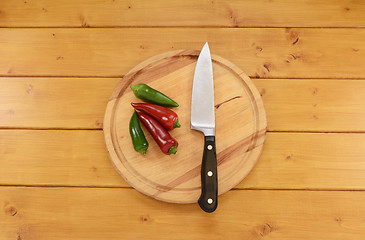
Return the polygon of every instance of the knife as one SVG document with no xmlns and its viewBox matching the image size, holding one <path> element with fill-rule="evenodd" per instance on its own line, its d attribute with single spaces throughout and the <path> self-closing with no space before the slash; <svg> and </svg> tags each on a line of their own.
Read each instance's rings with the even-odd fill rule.
<svg viewBox="0 0 365 240">
<path fill-rule="evenodd" d="M 197 61 L 193 83 L 191 109 L 191 129 L 197 130 L 204 133 L 204 141 L 205 139 L 203 154 L 201 169 L 201 195 L 198 201 L 200 207 L 206 212 L 210 213 L 215 211 L 217 207 L 218 195 L 217 168 L 215 138 L 215 122 L 214 99 L 214 90 L 213 73 L 211 56 L 208 43 L 205 43 Z"/>
</svg>

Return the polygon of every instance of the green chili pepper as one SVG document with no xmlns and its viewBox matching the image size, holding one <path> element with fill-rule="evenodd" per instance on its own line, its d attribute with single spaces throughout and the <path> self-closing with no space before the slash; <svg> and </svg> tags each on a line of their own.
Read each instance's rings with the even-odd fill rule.
<svg viewBox="0 0 365 240">
<path fill-rule="evenodd" d="M 130 120 L 129 127 L 129 129 L 130 133 L 134 148 L 136 151 L 141 153 L 144 154 L 146 153 L 148 147 L 148 143 L 142 130 L 140 125 L 138 115 L 136 111 L 135 110 Z"/>
<path fill-rule="evenodd" d="M 131 85 L 131 88 L 135 95 L 137 97 L 147 102 L 153 103 L 159 105 L 169 107 L 176 107 L 180 106 L 173 100 L 162 93 L 152 88 L 145 84 L 137 84 L 135 85 Z"/>
</svg>

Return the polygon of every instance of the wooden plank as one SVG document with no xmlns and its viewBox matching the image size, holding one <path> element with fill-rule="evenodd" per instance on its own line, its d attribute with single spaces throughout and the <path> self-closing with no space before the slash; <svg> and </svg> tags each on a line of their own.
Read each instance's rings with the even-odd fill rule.
<svg viewBox="0 0 365 240">
<path fill-rule="evenodd" d="M 333 131 L 354 132 L 365 131 L 365 126 L 364 122 L 365 116 L 365 94 L 365 80 L 315 80 L 311 79 L 295 80 L 284 79 L 272 80 L 267 80 L 255 79 L 254 82 L 258 88 L 262 96 L 267 113 L 268 127 L 269 131 L 320 131 L 329 132 Z"/>
<path fill-rule="evenodd" d="M 365 134 L 340 134 L 334 133 L 330 134 L 320 133 L 268 133 L 262 154 L 257 164 L 247 178 L 242 181 L 238 188 L 264 188 L 269 189 L 273 188 L 284 189 L 323 189 L 332 190 L 336 189 L 357 190 L 364 190 L 365 182 L 365 165 L 363 160 L 365 155 Z"/>
<path fill-rule="evenodd" d="M 56 130 L 50 131 L 28 130 L 1 130 L 0 135 L 0 185 L 92 186 L 105 187 L 130 187 L 117 173 L 108 158 L 106 149 L 104 145 L 104 137 L 102 131 L 66 131 Z M 330 134 L 308 133 L 268 133 L 263 152 L 257 164 L 249 175 L 236 187 L 247 189 L 320 189 L 343 190 L 365 190 L 365 165 L 363 160 L 365 153 L 365 134 Z"/>
<path fill-rule="evenodd" d="M 212 53 L 225 57 L 243 69 L 248 75 L 260 78 L 365 78 L 365 63 L 364 59 L 365 47 L 365 29 L 317 29 L 266 28 L 254 29 L 226 28 L 170 28 L 84 29 L 16 29 L 2 28 L 0 32 L 0 54 L 5 61 L 0 62 L 0 75 L 6 76 L 120 76 L 125 74 L 133 67 L 142 61 L 157 54 L 176 49 L 201 49 L 205 41 L 209 42 Z"/>
<path fill-rule="evenodd" d="M 83 186 L 128 186 L 118 174 L 113 167 L 108 158 L 102 131 L 68 131 L 50 130 L 46 131 L 32 130 L 2 130 L 0 133 L 0 178 L 1 185 L 61 185 L 70 186 L 74 185 Z"/>
<path fill-rule="evenodd" d="M 365 6 L 363 1 L 320 0 L 301 0 L 297 1 L 279 0 L 272 1 L 264 0 L 251 0 L 245 1 L 233 0 L 229 1 L 215 0 L 196 1 L 192 0 L 181 1 L 175 0 L 166 2 L 161 0 L 151 2 L 147 0 L 128 2 L 130 1 L 111 0 L 107 1 L 99 0 L 90 1 L 86 0 L 56 0 L 52 1 L 40 0 L 36 1 L 28 0 L 3 0 L 1 4 L 0 27 L 63 27 L 67 26 L 78 27 L 96 27 L 111 26 L 115 27 L 134 26 L 218 26 L 241 27 L 300 27 L 365 27 L 365 19 L 364 14 Z"/>
<path fill-rule="evenodd" d="M 86 78 L 0 78 L 0 126 L 8 128 L 16 127 L 37 128 L 102 128 L 104 112 L 109 98 L 114 88 L 121 79 L 115 78 L 94 78 L 90 79 Z"/>
<path fill-rule="evenodd" d="M 0 126 L 4 128 L 65 128 L 102 129 L 102 126 L 106 104 L 114 88 L 121 79 L 119 78 L 15 78 L 0 78 Z M 324 80 L 302 79 L 272 79 L 268 80 L 254 79 L 255 84 L 262 95 L 267 114 L 269 131 L 291 131 L 354 132 L 365 131 L 365 125 L 363 124 L 365 104 L 365 80 L 340 80 L 330 79 Z"/>
<path fill-rule="evenodd" d="M 2 187 L 0 191 L 0 202 L 2 209 L 0 216 L 1 229 L 0 234 L 1 239 L 50 239 L 54 240 L 61 239 L 152 239 L 259 239 L 267 238 L 272 239 L 314 239 L 322 240 L 326 239 L 341 240 L 345 239 L 362 240 L 365 229 L 364 221 L 365 209 L 365 192 L 280 191 L 255 191 L 249 190 L 231 191 L 220 197 L 218 209 L 213 214 L 206 214 L 195 204 L 189 204 L 185 205 L 164 203 L 142 195 L 131 189 L 57 188 L 26 188 Z"/>
</svg>

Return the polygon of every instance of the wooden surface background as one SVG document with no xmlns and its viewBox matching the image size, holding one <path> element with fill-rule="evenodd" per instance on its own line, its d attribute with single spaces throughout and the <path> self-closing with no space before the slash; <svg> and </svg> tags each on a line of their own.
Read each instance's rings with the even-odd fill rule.
<svg viewBox="0 0 365 240">
<path fill-rule="evenodd" d="M 365 239 L 365 2 L 360 0 L 300 0 L 196 1 L 190 0 L 182 1 L 54 0 L 1 0 L 0 8 L 0 239 L 9 240 L 68 239 L 298 239 Z M 253 171 L 233 190 L 220 197 L 218 210 L 212 214 L 203 213 L 196 204 L 182 205 L 165 203 L 146 197 L 130 187 L 117 173 L 108 159 L 104 144 L 102 129 L 104 110 L 110 94 L 125 73 L 138 63 L 158 53 L 176 49 L 200 49 L 204 41 L 209 41 L 212 52 L 228 59 L 244 70 L 253 80 L 263 97 L 268 119 L 268 134 L 262 155 Z"/>
</svg>

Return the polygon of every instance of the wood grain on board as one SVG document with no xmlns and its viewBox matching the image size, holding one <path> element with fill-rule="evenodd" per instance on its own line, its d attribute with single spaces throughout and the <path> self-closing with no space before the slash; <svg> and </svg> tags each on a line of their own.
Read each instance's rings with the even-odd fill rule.
<svg viewBox="0 0 365 240">
<path fill-rule="evenodd" d="M 361 0 L 352 1 L 330 0 L 300 0 L 296 1 L 282 0 L 248 0 L 244 1 L 236 0 L 227 1 L 219 0 L 205 0 L 201 1 L 187 0 L 183 1 L 175 0 L 166 2 L 162 0 L 152 1 L 145 0 L 141 1 L 101 0 L 90 1 L 86 0 L 55 0 L 51 1 L 41 0 L 2 0 L 0 7 L 0 27 L 119 27 L 142 26 L 186 26 L 245 27 L 365 27 L 364 9 L 365 5 Z"/>
<path fill-rule="evenodd" d="M 227 59 L 235 64 L 251 77 L 260 78 L 365 78 L 364 67 L 365 69 L 365 29 L 360 28 L 356 29 L 288 28 L 185 28 L 128 28 L 124 29 L 86 28 L 81 29 L 73 28 L 56 28 L 52 29 L 46 28 L 16 29 L 4 28 L 0 30 L 0 56 L 7 61 L 0 61 L 0 76 L 97 76 L 101 77 L 122 76 L 140 62 L 155 55 L 171 50 L 187 49 L 200 50 L 207 40 L 212 53 Z"/>
<path fill-rule="evenodd" d="M 102 125 L 107 102 L 113 90 L 122 78 L 46 78 L 6 77 L 0 79 L 0 127 L 5 128 L 59 128 L 94 129 L 102 129 Z M 268 118 L 268 131 L 277 131 L 361 132 L 365 131 L 365 125 L 362 120 L 365 116 L 365 94 L 365 80 L 312 79 L 252 79 L 262 96 Z"/>
<path fill-rule="evenodd" d="M 118 174 L 109 160 L 104 142 L 104 136 L 102 131 L 94 131 L 76 130 L 72 131 L 62 130 L 0 130 L 0 185 L 68 186 L 121 187 L 131 187 Z M 365 152 L 365 134 L 305 133 L 268 133 L 261 157 L 251 172 L 236 188 L 245 189 L 300 189 L 365 190 L 365 165 L 363 159 Z"/>
<path fill-rule="evenodd" d="M 345 239 L 362 240 L 364 235 L 365 192 L 279 191 L 269 191 L 265 190 L 257 191 L 233 191 L 221 196 L 219 200 L 219 208 L 213 214 L 207 214 L 201 210 L 197 204 L 169 204 L 146 197 L 131 189 L 67 188 L 42 188 L 0 187 L 0 204 L 2 208 L 0 219 L 2 230 L 0 234 L 0 239 L 27 239 L 31 240 L 42 239 L 68 239 L 72 240 L 87 239 L 151 239 L 188 239 L 260 239 L 267 238 L 280 240 L 287 239 L 326 239 L 341 240 Z"/>
</svg>

